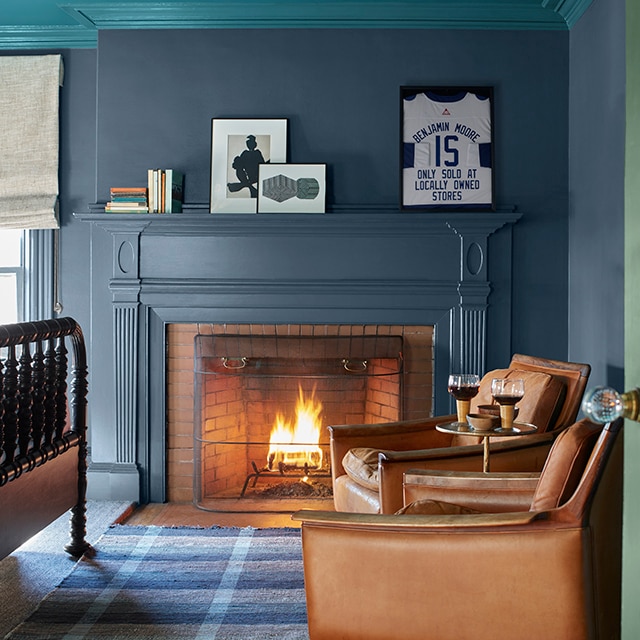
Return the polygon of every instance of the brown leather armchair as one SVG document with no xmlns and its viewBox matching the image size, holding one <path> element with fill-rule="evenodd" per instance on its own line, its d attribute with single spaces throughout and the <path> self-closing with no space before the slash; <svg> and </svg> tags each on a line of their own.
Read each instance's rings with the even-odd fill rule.
<svg viewBox="0 0 640 640">
<path fill-rule="evenodd" d="M 386 640 L 397 637 L 406 640 L 499 640 L 528 639 L 614 640 L 620 637 L 621 534 L 622 507 L 622 438 L 617 437 L 623 424 L 621 419 L 603 427 L 584 420 L 564 431 L 555 442 L 528 502 L 520 496 L 515 501 L 529 504 L 527 509 L 492 514 L 494 497 L 470 499 L 473 506 L 444 502 L 424 489 L 420 480 L 430 472 L 407 473 L 407 481 L 419 500 L 407 506 L 403 515 L 358 514 L 300 511 L 292 517 L 302 522 L 303 555 L 310 640 Z"/>
<path fill-rule="evenodd" d="M 334 505 L 337 511 L 365 513 L 395 513 L 402 505 L 402 481 L 404 472 L 410 468 L 446 469 L 475 471 L 482 469 L 482 446 L 479 439 L 440 433 L 435 428 L 437 424 L 456 420 L 454 415 L 426 419 L 377 424 L 329 426 Z M 575 421 L 590 373 L 590 365 L 515 354 L 508 368 L 491 371 L 483 377 L 478 395 L 472 401 L 471 410 L 475 411 L 478 405 L 492 403 L 490 387 L 492 378 L 516 376 L 525 378 L 525 396 L 519 404 L 518 420 L 535 424 L 538 428 L 537 435 L 505 439 L 491 444 L 491 464 L 494 471 L 540 471 L 557 434 Z"/>
</svg>

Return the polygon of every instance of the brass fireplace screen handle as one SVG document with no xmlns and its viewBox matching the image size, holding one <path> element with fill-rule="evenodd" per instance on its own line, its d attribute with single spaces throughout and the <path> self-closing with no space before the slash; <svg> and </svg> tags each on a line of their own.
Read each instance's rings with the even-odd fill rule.
<svg viewBox="0 0 640 640">
<path fill-rule="evenodd" d="M 342 359 L 342 363 L 345 370 L 349 372 L 363 372 L 367 370 L 368 362 L 367 360 L 362 360 L 356 361 L 355 360 L 357 366 L 355 366 L 351 363 L 355 361 L 345 358 L 346 359 Z"/>
<path fill-rule="evenodd" d="M 248 362 L 248 358 L 244 357 L 240 358 L 232 358 L 232 359 L 223 356 L 222 361 L 223 366 L 228 369 L 242 369 L 246 366 Z"/>
<path fill-rule="evenodd" d="M 603 424 L 622 417 L 635 421 L 640 421 L 640 388 L 635 388 L 622 394 L 609 387 L 601 386 L 588 390 L 585 394 L 582 405 L 582 410 L 587 417 L 594 422 Z"/>
<path fill-rule="evenodd" d="M 367 370 L 368 364 L 368 360 L 362 360 L 354 361 L 344 358 L 342 362 L 344 369 L 349 372 L 363 372 Z M 245 357 L 237 358 L 233 358 L 221 357 L 222 363 L 225 368 L 234 370 L 243 369 L 247 364 L 249 359 Z"/>
</svg>

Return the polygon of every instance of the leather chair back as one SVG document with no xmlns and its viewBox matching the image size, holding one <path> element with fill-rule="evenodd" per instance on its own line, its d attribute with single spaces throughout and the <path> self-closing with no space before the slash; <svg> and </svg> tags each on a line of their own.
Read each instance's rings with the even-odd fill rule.
<svg viewBox="0 0 640 640">
<path fill-rule="evenodd" d="M 591 371 L 590 365 L 583 363 L 578 363 L 539 358 L 521 354 L 514 354 L 511 361 L 509 368 L 547 373 L 559 379 L 564 383 L 566 392 L 564 402 L 550 429 L 563 428 L 573 424 L 576 420 L 579 412 L 582 400 Z"/>
<path fill-rule="evenodd" d="M 554 443 L 541 473 L 533 498 L 530 511 L 544 511 L 556 508 L 565 503 L 574 493 L 582 477 L 597 440 L 603 430 L 602 425 L 597 425 L 586 420 L 582 420 L 562 432 Z"/>
<path fill-rule="evenodd" d="M 478 395 L 472 401 L 471 410 L 476 412 L 479 405 L 494 404 L 491 392 L 491 383 L 494 378 L 520 378 L 524 380 L 525 394 L 517 405 L 519 411 L 517 421 L 535 424 L 538 428 L 538 433 L 542 433 L 554 428 L 559 414 L 566 399 L 566 386 L 563 380 L 549 373 L 511 367 L 507 369 L 497 369 L 489 372 L 482 378 Z M 468 444 L 468 435 L 463 441 L 458 444 Z"/>
</svg>

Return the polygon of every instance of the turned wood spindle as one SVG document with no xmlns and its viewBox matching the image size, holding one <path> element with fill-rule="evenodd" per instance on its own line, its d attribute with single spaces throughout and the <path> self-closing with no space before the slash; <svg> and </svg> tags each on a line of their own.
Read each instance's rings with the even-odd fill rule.
<svg viewBox="0 0 640 640">
<path fill-rule="evenodd" d="M 5 363 L 5 368 L 3 402 L 4 416 L 3 414 L 4 437 L 5 464 L 14 461 L 17 444 L 17 419 L 18 397 L 18 363 L 16 359 L 15 345 L 10 345 Z"/>
<path fill-rule="evenodd" d="M 67 425 L 67 399 L 66 395 L 67 389 L 67 365 L 68 367 L 67 353 L 64 338 L 58 338 L 55 353 L 56 379 L 55 406 L 56 404 L 55 420 L 55 439 L 61 438 Z"/>
<path fill-rule="evenodd" d="M 47 340 L 47 347 L 44 356 L 44 415 L 43 444 L 48 445 L 52 445 L 54 434 L 56 407 L 55 394 L 56 390 L 55 381 L 56 370 L 55 365 L 55 343 L 53 339 Z"/>
<path fill-rule="evenodd" d="M 41 340 L 35 343 L 35 352 L 32 358 L 32 405 L 31 409 L 32 423 L 32 433 L 33 447 L 37 449 L 41 446 L 42 442 L 45 419 L 45 388 L 44 365 L 44 357 Z"/>
<path fill-rule="evenodd" d="M 19 456 L 26 456 L 30 448 L 31 437 L 32 373 L 31 366 L 32 362 L 29 343 L 21 345 L 21 355 L 19 360 L 18 377 L 18 399 L 17 420 L 18 432 L 17 437 Z"/>
</svg>

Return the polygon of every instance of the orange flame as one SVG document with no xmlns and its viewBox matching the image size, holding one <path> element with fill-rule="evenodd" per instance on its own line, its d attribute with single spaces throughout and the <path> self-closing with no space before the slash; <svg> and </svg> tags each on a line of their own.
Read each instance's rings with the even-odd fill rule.
<svg viewBox="0 0 640 640">
<path fill-rule="evenodd" d="M 322 404 L 315 398 L 315 388 L 310 398 L 306 399 L 303 391 L 299 386 L 299 393 L 296 405 L 296 420 L 293 426 L 286 420 L 282 414 L 278 413 L 270 438 L 270 446 L 268 456 L 269 468 L 280 463 L 293 466 L 302 466 L 306 464 L 311 467 L 317 468 L 322 466 L 323 453 L 318 444 L 320 439 Z"/>
</svg>

